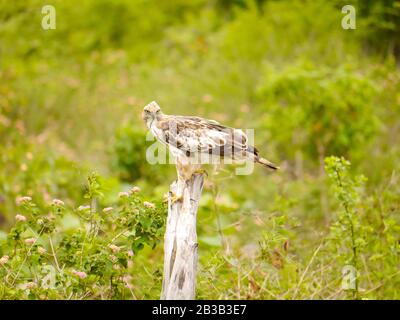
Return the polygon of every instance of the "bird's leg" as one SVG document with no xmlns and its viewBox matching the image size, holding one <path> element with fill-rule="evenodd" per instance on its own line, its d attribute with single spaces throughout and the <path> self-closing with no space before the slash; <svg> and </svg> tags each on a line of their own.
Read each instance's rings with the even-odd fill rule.
<svg viewBox="0 0 400 320">
<path fill-rule="evenodd" d="M 170 195 L 171 203 L 173 204 L 177 202 L 183 202 L 183 195 L 186 184 L 186 180 L 182 178 L 182 176 L 178 174 L 178 178 L 176 182 L 176 193 L 170 191 Z"/>
<path fill-rule="evenodd" d="M 183 197 L 182 195 L 178 195 L 171 191 L 170 192 L 170 198 L 171 204 L 173 204 L 177 202 L 181 202 L 183 201 Z"/>
<path fill-rule="evenodd" d="M 176 186 L 176 193 L 170 191 L 170 196 L 171 204 L 173 204 L 177 202 L 183 202 L 183 196 L 184 188 L 186 183 L 185 182 L 187 179 L 187 165 L 182 161 L 178 158 L 176 160 L 177 177 Z"/>
<path fill-rule="evenodd" d="M 177 183 L 176 193 L 171 192 L 170 194 L 171 204 L 178 202 L 183 202 L 183 195 L 187 182 L 191 179 L 193 175 L 198 174 L 207 174 L 206 170 L 202 169 L 200 165 L 193 164 L 185 158 L 177 158 L 176 165 L 178 178 Z"/>
</svg>

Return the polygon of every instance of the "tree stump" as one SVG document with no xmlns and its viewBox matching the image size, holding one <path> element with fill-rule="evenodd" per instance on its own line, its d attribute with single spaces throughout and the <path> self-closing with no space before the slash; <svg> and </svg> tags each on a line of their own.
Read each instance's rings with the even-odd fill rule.
<svg viewBox="0 0 400 320">
<path fill-rule="evenodd" d="M 190 180 L 185 181 L 177 180 L 170 186 L 170 194 L 168 204 L 168 213 L 165 236 L 164 237 L 164 269 L 161 300 L 175 300 L 180 299 L 191 300 L 195 299 L 195 294 L 196 276 L 198 257 L 198 248 L 196 227 L 197 211 L 202 191 L 204 179 L 203 174 L 194 174 Z M 178 194 L 183 196 L 182 201 L 172 203 L 171 198 L 171 193 Z"/>
</svg>

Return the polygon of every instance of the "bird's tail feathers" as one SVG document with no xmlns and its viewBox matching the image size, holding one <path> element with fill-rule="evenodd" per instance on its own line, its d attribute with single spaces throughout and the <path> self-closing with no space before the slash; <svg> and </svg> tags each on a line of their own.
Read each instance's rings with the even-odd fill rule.
<svg viewBox="0 0 400 320">
<path fill-rule="evenodd" d="M 280 167 L 272 163 L 266 159 L 261 157 L 258 157 L 254 160 L 259 163 L 270 169 L 275 170 L 280 169 Z"/>
</svg>

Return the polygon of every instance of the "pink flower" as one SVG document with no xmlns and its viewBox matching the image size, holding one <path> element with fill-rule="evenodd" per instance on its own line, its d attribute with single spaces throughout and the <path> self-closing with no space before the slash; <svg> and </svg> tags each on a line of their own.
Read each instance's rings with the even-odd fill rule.
<svg viewBox="0 0 400 320">
<path fill-rule="evenodd" d="M 42 247 L 38 247 L 37 250 L 39 254 L 45 254 L 47 250 L 46 249 Z"/>
<path fill-rule="evenodd" d="M 113 210 L 113 208 L 111 207 L 107 207 L 102 210 L 104 211 L 102 212 L 107 213 Z"/>
<path fill-rule="evenodd" d="M 130 193 L 137 193 L 141 191 L 140 187 L 136 186 L 135 186 L 130 189 Z"/>
<path fill-rule="evenodd" d="M 133 257 L 134 255 L 134 254 L 133 250 L 128 250 L 127 254 L 128 254 L 129 257 Z"/>
<path fill-rule="evenodd" d="M 25 222 L 27 220 L 25 216 L 18 214 L 15 216 L 16 221 L 19 222 Z"/>
<path fill-rule="evenodd" d="M 53 199 L 52 204 L 58 206 L 64 206 L 64 202 L 61 200 L 57 199 Z"/>
<path fill-rule="evenodd" d="M 17 197 L 16 202 L 17 205 L 21 205 L 27 202 L 29 202 L 33 199 L 32 198 L 28 196 L 25 196 L 21 197 Z"/>
<path fill-rule="evenodd" d="M 130 282 L 132 280 L 132 276 L 128 275 L 124 275 L 122 278 L 123 281 L 126 282 Z"/>
<path fill-rule="evenodd" d="M 80 211 L 89 210 L 90 208 L 90 206 L 88 205 L 82 205 L 78 207 L 78 211 Z"/>
<path fill-rule="evenodd" d="M 143 204 L 146 208 L 149 208 L 154 209 L 156 207 L 155 204 L 154 204 L 150 202 L 144 201 Z"/>
<path fill-rule="evenodd" d="M 5 264 L 9 261 L 9 257 L 8 255 L 4 255 L 4 256 L 0 258 L 0 265 L 4 265 Z"/>
<path fill-rule="evenodd" d="M 77 276 L 82 279 L 83 279 L 87 278 L 87 274 L 85 272 L 81 271 L 79 271 L 73 270 L 72 273 L 73 274 Z"/>
<path fill-rule="evenodd" d="M 121 198 L 125 197 L 129 197 L 129 193 L 127 192 L 119 192 L 118 196 Z"/>
<path fill-rule="evenodd" d="M 27 244 L 33 244 L 37 241 L 36 240 L 35 238 L 28 238 L 23 241 Z"/>
<path fill-rule="evenodd" d="M 128 268 L 132 268 L 133 266 L 133 261 L 132 260 L 128 260 L 127 264 Z"/>
<path fill-rule="evenodd" d="M 112 255 L 110 255 L 110 259 L 112 262 L 116 262 L 118 259 L 116 256 Z"/>
<path fill-rule="evenodd" d="M 111 249 L 113 253 L 116 253 L 120 251 L 120 247 L 117 246 L 113 244 L 111 244 L 107 247 L 109 247 L 109 249 Z"/>
</svg>

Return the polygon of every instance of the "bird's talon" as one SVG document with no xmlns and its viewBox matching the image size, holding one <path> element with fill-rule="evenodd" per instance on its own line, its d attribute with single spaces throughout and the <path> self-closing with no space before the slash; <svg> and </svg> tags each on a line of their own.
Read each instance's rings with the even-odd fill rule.
<svg viewBox="0 0 400 320">
<path fill-rule="evenodd" d="M 171 192 L 170 194 L 170 198 L 171 204 L 173 204 L 177 202 L 181 202 L 183 201 L 183 197 L 181 196 L 176 195 L 175 193 Z"/>
<path fill-rule="evenodd" d="M 208 176 L 208 172 L 204 169 L 198 169 L 194 171 L 193 174 L 200 174 Z"/>
</svg>

